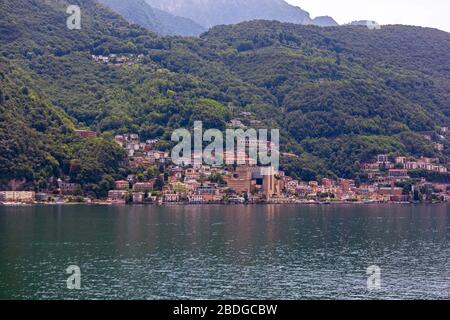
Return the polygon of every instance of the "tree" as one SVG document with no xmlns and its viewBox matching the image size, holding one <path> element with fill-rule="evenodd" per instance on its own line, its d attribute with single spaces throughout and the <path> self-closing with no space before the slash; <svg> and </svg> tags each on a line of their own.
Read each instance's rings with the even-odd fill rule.
<svg viewBox="0 0 450 320">
<path fill-rule="evenodd" d="M 115 185 L 115 183 L 113 177 L 110 175 L 104 175 L 98 185 L 99 187 L 97 193 L 97 197 L 100 198 L 106 198 L 108 194 L 108 191 L 114 189 Z"/>
</svg>

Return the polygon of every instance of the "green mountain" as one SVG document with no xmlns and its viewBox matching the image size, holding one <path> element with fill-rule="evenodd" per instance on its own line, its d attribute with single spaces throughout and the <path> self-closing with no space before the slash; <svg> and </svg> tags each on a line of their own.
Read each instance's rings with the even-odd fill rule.
<svg viewBox="0 0 450 320">
<path fill-rule="evenodd" d="M 197 52 L 201 57 L 224 65 L 242 80 L 268 92 L 271 100 L 271 107 L 277 109 L 276 122 L 287 131 L 287 135 L 301 145 L 303 151 L 318 157 L 324 161 L 328 169 L 342 176 L 350 176 L 357 171 L 358 161 L 368 161 L 378 152 L 395 152 L 407 154 L 438 156 L 431 144 L 417 134 L 421 131 L 433 130 L 440 126 L 449 126 L 450 102 L 449 88 L 450 34 L 438 30 L 399 26 L 387 26 L 379 30 L 372 30 L 366 27 L 352 26 L 329 28 L 319 28 L 263 21 L 257 21 L 230 26 L 215 27 L 203 36 L 204 43 L 197 47 Z M 448 164 L 449 148 L 441 160 Z M 183 64 L 183 70 L 188 68 L 186 60 Z"/>
<path fill-rule="evenodd" d="M 144 1 L 146 0 L 129 0 L 125 1 L 121 0 L 100 0 L 100 2 L 107 6 L 125 18 L 129 22 L 138 24 L 158 34 L 163 35 L 197 36 L 206 31 L 206 29 L 193 21 L 189 19 L 173 15 L 161 10 L 153 8 Z"/>
<path fill-rule="evenodd" d="M 450 154 L 448 140 L 444 153 L 435 151 L 429 141 L 421 137 L 417 132 L 433 130 L 450 123 L 450 34 L 438 30 L 391 25 L 375 31 L 359 26 L 324 28 L 264 21 L 256 21 L 214 28 L 199 38 L 159 37 L 136 25 L 131 25 L 119 16 L 93 0 L 71 0 L 70 4 L 79 4 L 82 12 L 82 30 L 69 30 L 66 26 L 68 0 L 20 0 L 13 2 L 0 1 L 0 71 L 1 90 L 0 95 L 0 185 L 5 186 L 14 179 L 42 187 L 49 183 L 49 178 L 68 177 L 98 196 L 103 195 L 114 179 L 126 176 L 127 172 L 120 164 L 124 156 L 111 140 L 114 134 L 128 132 L 139 133 L 143 139 L 161 138 L 160 149 L 170 148 L 170 135 L 175 128 L 190 128 L 195 120 L 203 120 L 205 127 L 225 128 L 226 122 L 248 111 L 263 127 L 279 127 L 282 133 L 282 150 L 298 156 L 283 158 L 283 165 L 289 174 L 306 179 L 328 176 L 354 177 L 358 174 L 359 162 L 371 160 L 377 153 L 396 153 L 439 157 L 447 164 Z M 91 55 L 110 55 L 125 56 L 131 63 L 119 66 L 95 61 Z M 90 128 L 98 132 L 100 138 L 83 140 L 74 135 L 74 128 Z"/>
<path fill-rule="evenodd" d="M 119 164 L 124 158 L 124 152 L 111 140 L 102 138 L 83 140 L 74 134 L 75 125 L 64 111 L 56 107 L 41 93 L 39 84 L 26 71 L 16 64 L 11 64 L 3 58 L 0 59 L 0 188 L 46 188 L 56 182 L 56 178 L 67 176 L 71 176 L 74 181 L 83 183 L 86 191 L 98 196 L 105 196 L 108 189 L 113 186 L 114 177 L 119 171 Z"/>
</svg>

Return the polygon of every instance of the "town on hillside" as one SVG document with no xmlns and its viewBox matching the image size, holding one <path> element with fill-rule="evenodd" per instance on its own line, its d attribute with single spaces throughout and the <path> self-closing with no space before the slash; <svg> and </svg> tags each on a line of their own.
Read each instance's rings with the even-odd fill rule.
<svg viewBox="0 0 450 320">
<path fill-rule="evenodd" d="M 450 198 L 450 181 L 436 182 L 428 181 L 427 176 L 448 174 L 448 164 L 440 164 L 439 159 L 422 157 L 418 158 L 403 156 L 394 157 L 381 154 L 368 163 L 361 164 L 361 171 L 368 178 L 364 181 L 347 179 L 332 179 L 324 178 L 319 181 L 300 181 L 288 176 L 282 171 L 259 166 L 245 154 L 234 154 L 236 161 L 245 165 L 230 165 L 216 166 L 203 164 L 179 166 L 173 164 L 169 152 L 157 150 L 158 140 L 141 141 L 139 135 L 130 133 L 115 136 L 115 140 L 126 152 L 127 156 L 125 166 L 132 172 L 124 179 L 115 181 L 106 199 L 94 199 L 83 196 L 82 186 L 67 180 L 57 179 L 57 188 L 38 192 L 32 191 L 0 191 L 0 203 L 6 204 L 55 203 L 81 202 L 103 204 L 221 204 L 298 203 L 312 204 L 345 203 L 374 203 L 447 202 Z M 96 137 L 96 133 L 88 130 L 78 130 L 79 137 L 87 139 Z"/>
</svg>

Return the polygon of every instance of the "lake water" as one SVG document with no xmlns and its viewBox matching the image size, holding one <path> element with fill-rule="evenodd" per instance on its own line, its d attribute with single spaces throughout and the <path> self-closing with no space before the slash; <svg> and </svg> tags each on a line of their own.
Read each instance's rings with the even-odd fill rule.
<svg viewBox="0 0 450 320">
<path fill-rule="evenodd" d="M 408 205 L 240 206 L 175 206 L 171 207 L 119 206 L 54 206 L 0 207 L 0 299 L 245 299 L 435 299 L 450 299 L 450 204 L 419 206 Z M 66 268 L 75 264 L 81 268 L 81 290 L 68 290 Z M 367 287 L 367 268 L 373 264 L 381 268 L 381 288 L 370 291 Z"/>
</svg>

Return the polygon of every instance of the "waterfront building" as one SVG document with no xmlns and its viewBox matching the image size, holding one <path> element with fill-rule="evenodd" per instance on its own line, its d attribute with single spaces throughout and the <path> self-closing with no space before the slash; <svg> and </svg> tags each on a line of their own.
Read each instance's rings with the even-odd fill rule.
<svg viewBox="0 0 450 320">
<path fill-rule="evenodd" d="M 108 192 L 108 199 L 112 201 L 124 201 L 126 198 L 128 194 L 128 191 L 124 190 L 112 190 Z"/>
<path fill-rule="evenodd" d="M 6 202 L 27 203 L 33 203 L 35 200 L 35 192 L 33 191 L 0 191 L 0 202 Z"/>
<path fill-rule="evenodd" d="M 179 202 L 180 198 L 180 196 L 176 193 L 168 193 L 164 194 L 164 201 L 167 202 L 171 203 L 172 201 L 172 203 L 177 202 Z"/>
<path fill-rule="evenodd" d="M 81 193 L 81 185 L 73 183 L 66 182 L 61 180 L 62 179 L 58 179 L 58 186 L 62 195 L 74 195 L 78 193 Z"/>
<path fill-rule="evenodd" d="M 403 195 L 403 188 L 389 187 L 383 187 L 379 188 L 378 193 L 381 197 L 381 200 L 385 202 L 404 202 L 409 201 L 409 196 L 407 195 Z"/>
<path fill-rule="evenodd" d="M 136 204 L 143 203 L 145 198 L 145 193 L 141 192 L 134 192 L 133 195 L 133 203 L 138 203 Z"/>
<path fill-rule="evenodd" d="M 189 203 L 202 203 L 204 202 L 203 197 L 203 195 L 195 194 L 188 196 Z"/>
<path fill-rule="evenodd" d="M 30 203 L 34 201 L 35 199 L 35 193 L 30 191 L 0 191 L 0 201 L 5 202 L 17 202 Z"/>
<path fill-rule="evenodd" d="M 206 186 L 202 186 L 198 188 L 197 189 L 196 194 L 201 195 L 202 195 L 202 198 L 203 202 L 213 202 L 217 201 L 221 199 L 221 197 L 219 197 L 219 191 L 214 187 Z"/>
</svg>

